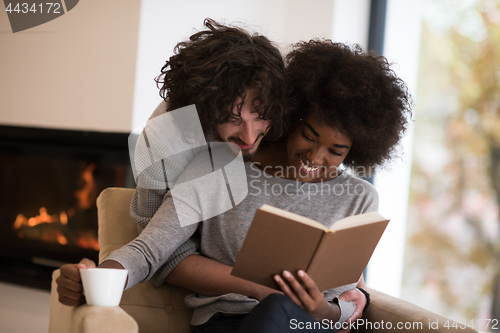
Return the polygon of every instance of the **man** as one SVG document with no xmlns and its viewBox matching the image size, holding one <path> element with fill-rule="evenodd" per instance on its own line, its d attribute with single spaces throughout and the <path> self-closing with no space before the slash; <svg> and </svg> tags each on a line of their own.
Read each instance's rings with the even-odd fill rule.
<svg viewBox="0 0 500 333">
<path fill-rule="evenodd" d="M 175 54 L 165 64 L 156 80 L 160 88 L 160 94 L 164 100 L 153 113 L 152 119 L 174 110 L 194 104 L 206 141 L 221 141 L 234 143 L 240 147 L 244 159 L 249 160 L 265 135 L 272 139 L 281 136 L 285 129 L 285 87 L 284 64 L 280 51 L 264 36 L 250 33 L 240 28 L 223 25 L 207 18 L 204 23 L 207 29 L 194 34 L 186 41 L 180 43 L 174 48 Z M 131 215 L 138 224 L 139 231 L 143 230 L 155 214 L 169 188 L 167 177 L 163 176 L 163 186 L 140 187 L 142 177 L 138 176 L 138 184 L 131 205 Z M 77 264 L 69 264 L 61 267 L 61 276 L 57 279 L 59 299 L 63 304 L 73 306 L 85 303 Z M 160 161 L 151 166 L 155 171 L 162 170 L 167 174 L 177 175 L 186 167 L 175 162 L 171 163 Z M 159 276 L 164 277 L 174 268 L 175 264 L 190 254 L 192 247 L 185 244 L 176 251 L 181 254 L 170 268 L 165 268 Z M 148 148 L 152 139 L 147 137 L 144 131 L 143 138 Z M 85 258 L 82 262 L 91 266 L 95 264 Z"/>
</svg>

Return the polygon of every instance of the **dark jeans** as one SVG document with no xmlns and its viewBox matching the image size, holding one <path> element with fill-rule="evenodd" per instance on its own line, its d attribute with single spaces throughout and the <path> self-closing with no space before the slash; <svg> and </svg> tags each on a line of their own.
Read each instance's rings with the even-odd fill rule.
<svg viewBox="0 0 500 333">
<path fill-rule="evenodd" d="M 311 333 L 320 332 L 331 332 L 325 328 L 286 296 L 278 294 L 272 294 L 266 298 L 249 313 L 245 315 L 229 315 L 217 313 L 207 322 L 196 329 L 193 333 L 207 333 L 211 332 L 224 333 L 254 333 L 305 332 Z"/>
</svg>

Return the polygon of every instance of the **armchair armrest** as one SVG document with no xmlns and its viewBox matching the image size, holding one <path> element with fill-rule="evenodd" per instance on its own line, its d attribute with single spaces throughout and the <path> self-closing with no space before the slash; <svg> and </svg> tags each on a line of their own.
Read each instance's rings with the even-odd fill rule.
<svg viewBox="0 0 500 333">
<path fill-rule="evenodd" d="M 59 275 L 59 270 L 55 270 L 52 277 L 51 300 L 50 310 L 49 333 L 105 333 L 109 332 L 138 333 L 138 325 L 135 320 L 120 307 L 107 307 L 83 305 L 78 307 L 72 307 L 61 304 L 58 300 L 56 280 Z"/>
<path fill-rule="evenodd" d="M 448 333 L 451 331 L 459 331 L 463 333 L 471 333 L 476 331 L 467 327 L 463 329 L 450 327 L 443 327 L 449 319 L 398 298 L 393 297 L 373 289 L 367 288 L 371 298 L 371 303 L 363 316 L 365 323 L 357 328 L 356 332 L 375 332 L 379 333 L 386 332 L 425 332 Z M 453 324 L 453 320 L 449 320 L 449 326 Z"/>
</svg>

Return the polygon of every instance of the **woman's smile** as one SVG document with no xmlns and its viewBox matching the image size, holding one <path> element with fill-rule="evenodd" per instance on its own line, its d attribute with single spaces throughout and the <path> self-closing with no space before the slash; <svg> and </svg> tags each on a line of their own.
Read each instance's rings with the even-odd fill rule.
<svg viewBox="0 0 500 333">
<path fill-rule="evenodd" d="M 336 127 L 329 126 L 318 120 L 313 113 L 303 120 L 298 125 L 291 133 L 288 138 L 287 145 L 288 166 L 292 166 L 295 170 L 294 178 L 303 182 L 317 182 L 330 180 L 338 176 L 338 168 L 349 152 L 352 142 L 343 132 Z"/>
<path fill-rule="evenodd" d="M 312 167 L 314 166 L 309 166 L 307 165 L 312 164 L 308 162 L 310 161 L 304 162 L 305 161 L 301 158 L 300 154 L 297 154 L 297 158 L 300 166 L 306 173 L 313 173 L 319 171 L 322 167 L 318 166 Z"/>
</svg>

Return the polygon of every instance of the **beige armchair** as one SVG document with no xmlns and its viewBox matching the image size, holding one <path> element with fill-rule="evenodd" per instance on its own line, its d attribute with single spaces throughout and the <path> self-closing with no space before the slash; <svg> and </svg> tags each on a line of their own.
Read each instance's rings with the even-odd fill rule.
<svg viewBox="0 0 500 333">
<path fill-rule="evenodd" d="M 59 274 L 59 269 L 53 273 L 49 329 L 49 333 L 90 333 L 110 332 L 131 333 L 135 332 L 148 333 L 186 333 L 191 331 L 189 323 L 191 312 L 184 304 L 183 300 L 188 291 L 166 284 L 160 288 L 155 288 L 150 281 L 138 285 L 125 291 L 119 307 L 103 307 L 83 305 L 78 307 L 71 307 L 65 306 L 58 302 L 55 280 Z M 359 327 L 358 331 L 365 332 L 392 332 L 396 331 L 411 332 L 448 332 L 456 329 L 444 327 L 447 319 L 410 303 L 387 295 L 372 289 L 368 289 L 372 298 L 370 306 L 364 315 L 364 320 L 370 323 Z M 99 228 L 100 261 L 107 257 L 109 253 L 127 243 L 137 236 L 136 223 L 130 218 L 129 209 L 133 190 L 120 188 L 108 188 L 101 193 L 97 200 Z M 429 323 L 437 323 L 438 327 L 429 328 Z M 476 332 L 469 328 L 460 332 Z"/>
</svg>

